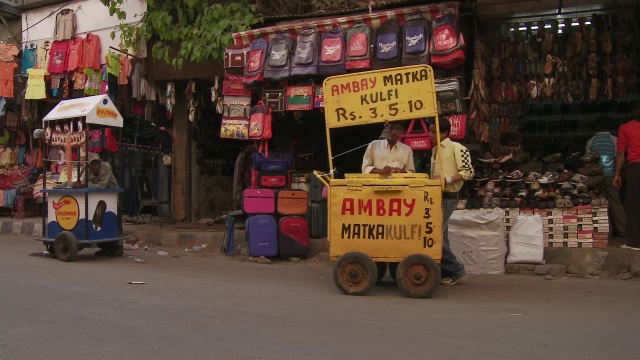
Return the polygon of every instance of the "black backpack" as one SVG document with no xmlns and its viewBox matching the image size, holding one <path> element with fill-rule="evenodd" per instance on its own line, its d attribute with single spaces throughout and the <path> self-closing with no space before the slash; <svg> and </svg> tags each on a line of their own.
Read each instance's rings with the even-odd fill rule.
<svg viewBox="0 0 640 360">
<path fill-rule="evenodd" d="M 402 55 L 401 48 L 402 41 L 401 38 L 401 29 L 396 19 L 394 18 L 389 19 L 376 30 L 374 48 L 374 54 L 373 58 L 372 69 L 381 69 L 401 66 Z"/>
<path fill-rule="evenodd" d="M 318 50 L 319 46 L 318 41 L 319 37 L 317 31 L 312 28 L 306 28 L 298 36 L 295 50 L 292 55 L 291 63 L 292 63 L 291 75 L 316 75 L 318 72 Z"/>
<path fill-rule="evenodd" d="M 264 73 L 264 79 L 268 80 L 277 81 L 288 78 L 291 74 L 291 53 L 293 49 L 293 41 L 287 33 L 280 33 L 270 40 L 269 45 L 267 58 Z"/>
<path fill-rule="evenodd" d="M 429 55 L 430 25 L 427 20 L 423 17 L 421 13 L 416 13 L 407 19 L 403 27 L 403 41 L 402 64 L 403 66 L 423 64 L 429 64 Z"/>
</svg>

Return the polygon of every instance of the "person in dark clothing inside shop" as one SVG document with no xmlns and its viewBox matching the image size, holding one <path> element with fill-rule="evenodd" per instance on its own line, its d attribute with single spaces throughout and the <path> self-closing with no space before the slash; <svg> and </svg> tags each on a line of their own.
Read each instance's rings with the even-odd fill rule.
<svg viewBox="0 0 640 360">
<path fill-rule="evenodd" d="M 623 184 L 622 173 L 622 169 L 626 160 L 627 164 L 627 172 L 625 182 L 625 192 L 624 207 L 627 220 L 626 225 L 626 244 L 622 247 L 640 250 L 640 119 L 640 102 L 637 102 L 634 107 L 634 119 L 620 126 L 618 133 L 617 154 L 616 159 L 615 174 L 613 182 L 616 187 L 620 188 Z"/>
<path fill-rule="evenodd" d="M 118 188 L 118 183 L 112 171 L 110 163 L 102 162 L 99 155 L 96 153 L 89 153 L 88 158 L 89 162 L 86 168 L 88 168 L 88 188 L 96 188 L 100 189 L 113 188 Z M 80 179 L 82 180 L 85 169 L 82 168 L 78 177 L 79 180 L 73 184 L 73 188 L 81 188 L 85 187 Z"/>
<path fill-rule="evenodd" d="M 458 200 L 458 193 L 462 187 L 465 180 L 471 180 L 474 176 L 474 170 L 471 164 L 471 158 L 469 150 L 462 145 L 449 139 L 452 124 L 446 119 L 440 118 L 439 123 L 441 145 L 433 147 L 431 161 L 431 178 L 435 180 L 445 179 L 445 189 L 443 193 L 443 242 L 441 266 L 442 277 L 441 285 L 455 285 L 466 277 L 464 265 L 458 260 L 451 250 L 448 235 L 448 221 L 456 208 Z M 437 132 L 435 124 L 430 124 L 429 129 L 429 135 L 432 144 L 437 144 Z M 442 172 L 439 162 L 440 158 L 442 162 Z"/>
<path fill-rule="evenodd" d="M 242 152 L 238 156 L 235 163 L 234 172 L 233 195 L 234 205 L 234 209 L 239 209 L 241 206 L 243 189 L 244 190 L 251 187 L 251 171 L 253 164 L 253 155 L 258 149 L 252 144 L 246 145 Z"/>
</svg>

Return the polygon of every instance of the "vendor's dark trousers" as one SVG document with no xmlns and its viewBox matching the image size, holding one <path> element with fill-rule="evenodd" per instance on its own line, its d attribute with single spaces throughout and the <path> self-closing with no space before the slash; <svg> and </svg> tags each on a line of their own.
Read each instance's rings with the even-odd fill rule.
<svg viewBox="0 0 640 360">
<path fill-rule="evenodd" d="M 627 219 L 626 231 L 627 239 L 627 245 L 635 247 L 640 247 L 640 162 L 630 163 L 628 167 L 628 172 L 626 178 L 626 194 L 624 202 L 624 206 Z"/>
<path fill-rule="evenodd" d="M 605 194 L 609 204 L 609 210 L 611 218 L 611 222 L 618 236 L 622 237 L 626 237 L 626 217 L 624 208 L 620 198 L 620 190 L 613 185 L 614 176 L 595 176 L 586 180 L 584 184 L 590 187 L 594 187 L 602 188 Z"/>
<path fill-rule="evenodd" d="M 456 208 L 458 200 L 453 199 L 443 199 L 443 244 L 441 264 L 441 268 L 442 278 L 450 277 L 454 279 L 458 279 L 465 275 L 464 265 L 458 260 L 451 250 L 448 235 L 448 221 Z"/>
</svg>

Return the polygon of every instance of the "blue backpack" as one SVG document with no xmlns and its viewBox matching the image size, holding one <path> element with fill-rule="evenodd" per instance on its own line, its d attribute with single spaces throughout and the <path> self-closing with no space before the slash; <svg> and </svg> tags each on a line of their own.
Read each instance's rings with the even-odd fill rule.
<svg viewBox="0 0 640 360">
<path fill-rule="evenodd" d="M 306 28 L 298 36 L 295 50 L 292 56 L 292 64 L 291 75 L 314 75 L 318 74 L 318 34 L 314 28 Z"/>
<path fill-rule="evenodd" d="M 263 37 L 259 37 L 251 42 L 248 60 L 244 70 L 243 83 L 252 84 L 256 82 L 260 82 L 264 80 L 264 72 L 269 43 Z"/>
<path fill-rule="evenodd" d="M 400 27 L 396 19 L 389 19 L 376 30 L 374 48 L 374 53 L 372 65 L 372 69 L 381 69 L 401 66 L 402 55 L 401 48 L 402 44 Z"/>
<path fill-rule="evenodd" d="M 429 32 L 430 26 L 427 20 L 423 17 L 421 13 L 416 13 L 407 19 L 403 27 L 403 41 L 402 66 L 416 65 L 421 64 L 429 64 L 429 42 L 430 36 Z"/>
</svg>

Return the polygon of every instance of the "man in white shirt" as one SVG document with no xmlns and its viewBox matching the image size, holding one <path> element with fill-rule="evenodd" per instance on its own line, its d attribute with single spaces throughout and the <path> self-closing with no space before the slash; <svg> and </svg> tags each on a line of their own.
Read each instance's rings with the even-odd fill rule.
<svg viewBox="0 0 640 360">
<path fill-rule="evenodd" d="M 400 173 L 415 172 L 413 154 L 412 149 L 399 141 L 405 130 L 402 122 L 392 122 L 387 125 L 388 134 L 386 139 L 372 141 L 368 146 L 363 158 L 362 171 L 365 174 L 380 174 L 387 175 L 393 173 Z"/>
</svg>

